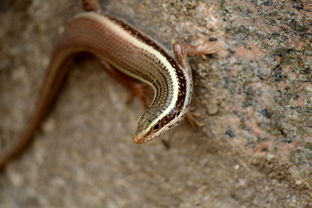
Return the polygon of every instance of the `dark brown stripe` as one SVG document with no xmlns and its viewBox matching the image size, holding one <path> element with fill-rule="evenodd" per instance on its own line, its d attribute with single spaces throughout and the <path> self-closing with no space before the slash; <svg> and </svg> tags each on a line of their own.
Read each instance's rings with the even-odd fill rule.
<svg viewBox="0 0 312 208">
<path fill-rule="evenodd" d="M 178 101 L 177 99 L 178 105 L 177 109 L 179 112 L 181 111 L 185 101 L 185 97 L 186 87 L 184 74 L 182 70 L 177 63 L 175 59 L 170 56 L 161 46 L 151 39 L 147 37 L 143 34 L 133 27 L 129 25 L 122 20 L 105 14 L 103 14 L 103 15 L 119 25 L 133 36 L 137 38 L 139 40 L 152 47 L 156 50 L 160 52 L 176 70 L 177 75 L 179 82 L 178 82 L 180 90 L 178 96 Z M 172 119 L 170 115 L 168 115 L 168 119 Z"/>
<path fill-rule="evenodd" d="M 185 96 L 186 89 L 186 85 L 185 81 L 186 79 L 182 70 L 174 58 L 169 55 L 161 46 L 151 39 L 147 37 L 142 33 L 133 27 L 129 25 L 122 20 L 105 14 L 102 14 L 106 17 L 112 21 L 119 25 L 125 30 L 133 36 L 137 38 L 137 39 L 150 46 L 161 53 L 167 60 L 176 70 L 176 74 L 178 79 L 179 90 L 176 109 L 173 109 L 172 112 L 167 115 L 158 122 L 158 124 L 162 127 L 169 123 L 170 121 L 179 115 L 182 110 L 183 106 L 185 102 L 186 94 Z M 152 133 L 153 130 L 152 130 L 148 133 Z"/>
</svg>

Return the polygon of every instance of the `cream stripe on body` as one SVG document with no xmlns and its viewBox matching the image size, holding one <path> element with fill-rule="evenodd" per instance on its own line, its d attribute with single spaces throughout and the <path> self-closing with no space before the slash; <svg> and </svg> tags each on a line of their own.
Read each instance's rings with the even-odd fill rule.
<svg viewBox="0 0 312 208">
<path fill-rule="evenodd" d="M 154 100 L 145 112 L 139 119 L 137 131 L 133 138 L 134 141 L 139 144 L 144 143 L 166 132 L 175 126 L 181 121 L 185 114 L 189 105 L 192 92 L 192 75 L 186 57 L 187 54 L 201 54 L 206 53 L 203 48 L 196 50 L 186 44 L 176 44 L 173 50 L 175 56 L 171 56 L 167 51 L 158 44 L 126 23 L 115 18 L 101 13 L 99 6 L 93 5 L 89 8 L 91 0 L 86 0 L 85 11 L 98 11 L 82 13 L 69 22 L 55 44 L 47 72 L 33 115 L 30 120 L 18 143 L 0 158 L 0 170 L 11 160 L 18 156 L 30 143 L 33 139 L 38 128 L 51 110 L 66 79 L 66 76 L 70 68 L 68 66 L 77 55 L 82 52 L 87 52 L 105 61 L 112 66 L 130 77 L 134 78 L 150 86 L 154 89 Z"/>
<path fill-rule="evenodd" d="M 154 120 L 146 131 L 147 131 L 154 125 L 162 118 L 175 108 L 176 104 L 178 100 L 178 95 L 179 87 L 177 75 L 176 70 L 170 63 L 165 56 L 163 56 L 160 52 L 156 50 L 151 46 L 150 46 L 138 39 L 133 36 L 123 28 L 106 17 L 93 12 L 87 12 L 89 13 L 84 13 L 80 15 L 76 16 L 76 18 L 81 18 L 79 17 L 95 19 L 99 22 L 107 27 L 109 27 L 119 35 L 130 43 L 141 49 L 148 51 L 148 53 L 152 54 L 158 59 L 159 59 L 169 73 L 170 79 L 172 81 L 173 89 L 173 94 L 172 99 L 169 106 Z M 147 84 L 156 90 L 152 83 L 151 83 L 139 76 L 119 67 L 117 68 L 123 71 L 122 72 L 143 82 Z"/>
</svg>

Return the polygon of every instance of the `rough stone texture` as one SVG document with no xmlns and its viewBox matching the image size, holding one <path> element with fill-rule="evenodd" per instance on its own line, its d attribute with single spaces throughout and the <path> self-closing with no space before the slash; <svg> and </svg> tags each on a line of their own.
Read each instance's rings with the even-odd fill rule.
<svg viewBox="0 0 312 208">
<path fill-rule="evenodd" d="M 191 65 L 194 70 L 195 90 L 193 105 L 200 114 L 205 127 L 195 130 L 185 124 L 162 142 L 148 145 L 134 145 L 130 138 L 136 127 L 136 121 L 142 110 L 138 100 L 126 105 L 127 91 L 110 78 L 95 62 L 89 59 L 82 59 L 73 64 L 71 72 L 56 106 L 38 134 L 34 143 L 23 156 L 13 162 L 0 177 L 0 207 L 125 207 L 130 208 L 149 207 L 258 208 L 291 208 L 312 208 L 312 74 L 311 69 L 312 7 L 310 1 L 290 0 L 271 1 L 261 0 L 242 1 L 238 0 L 200 0 L 194 1 L 154 0 L 112 0 L 100 2 L 106 11 L 122 17 L 167 46 L 176 41 L 199 43 L 204 40 L 217 40 L 220 48 L 218 54 L 208 57 L 191 57 Z M 18 1 L 2 0 L 0 4 L 1 41 L 0 50 L 0 113 L 1 117 L 0 128 L 1 154 L 16 141 L 32 111 L 49 59 L 49 55 L 55 39 L 68 19 L 81 11 L 79 1 L 69 0 L 23 0 Z"/>
</svg>

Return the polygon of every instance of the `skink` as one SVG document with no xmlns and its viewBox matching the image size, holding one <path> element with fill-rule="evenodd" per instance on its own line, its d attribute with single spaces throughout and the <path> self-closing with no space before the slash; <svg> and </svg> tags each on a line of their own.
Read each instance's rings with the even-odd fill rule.
<svg viewBox="0 0 312 208">
<path fill-rule="evenodd" d="M 47 115 L 60 90 L 62 84 L 69 69 L 68 66 L 76 55 L 82 52 L 88 52 L 105 62 L 106 66 L 113 68 L 132 78 L 142 82 L 151 87 L 154 93 L 153 100 L 141 117 L 139 118 L 137 130 L 133 138 L 134 142 L 141 144 L 149 141 L 161 135 L 179 124 L 187 112 L 192 96 L 192 73 L 187 59 L 187 55 L 201 55 L 215 52 L 214 47 L 210 44 L 199 46 L 192 46 L 185 44 L 174 44 L 173 49 L 173 56 L 157 43 L 121 20 L 105 14 L 101 12 L 98 2 L 94 0 L 82 0 L 86 12 L 80 14 L 71 20 L 65 28 L 55 45 L 50 61 L 47 74 L 43 84 L 42 90 L 33 115 L 26 129 L 22 135 L 18 143 L 0 159 L 0 168 L 2 168 L 12 159 L 20 154 L 26 146 L 30 143 L 41 123 Z"/>
</svg>

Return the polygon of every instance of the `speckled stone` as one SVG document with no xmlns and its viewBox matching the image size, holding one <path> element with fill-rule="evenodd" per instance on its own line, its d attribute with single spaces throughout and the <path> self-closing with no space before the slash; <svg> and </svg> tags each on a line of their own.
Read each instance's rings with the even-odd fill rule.
<svg viewBox="0 0 312 208">
<path fill-rule="evenodd" d="M 193 105 L 205 125 L 197 130 L 185 124 L 171 134 L 164 137 L 162 142 L 144 145 L 136 145 L 131 140 L 137 120 L 143 109 L 137 100 L 127 105 L 128 92 L 112 79 L 90 58 L 76 60 L 56 105 L 38 133 L 32 146 L 17 160 L 12 163 L 0 177 L 0 207 L 12 208 L 19 207 L 72 207 L 145 208 L 190 207 L 213 208 L 312 208 L 312 71 L 312 30 L 311 5 L 310 1 L 222 0 L 198 0 L 194 1 L 154 0 L 102 0 L 101 5 L 104 10 L 123 18 L 169 48 L 173 42 L 189 42 L 196 44 L 208 40 L 217 42 L 220 51 L 211 56 L 190 58 L 195 83 Z M 81 11 L 79 1 L 69 0 L 1 0 L 0 5 L 0 52 L 0 154 L 4 154 L 7 147 L 18 141 L 18 136 L 22 131 L 31 113 L 45 73 L 53 43 L 67 21 Z"/>
</svg>

